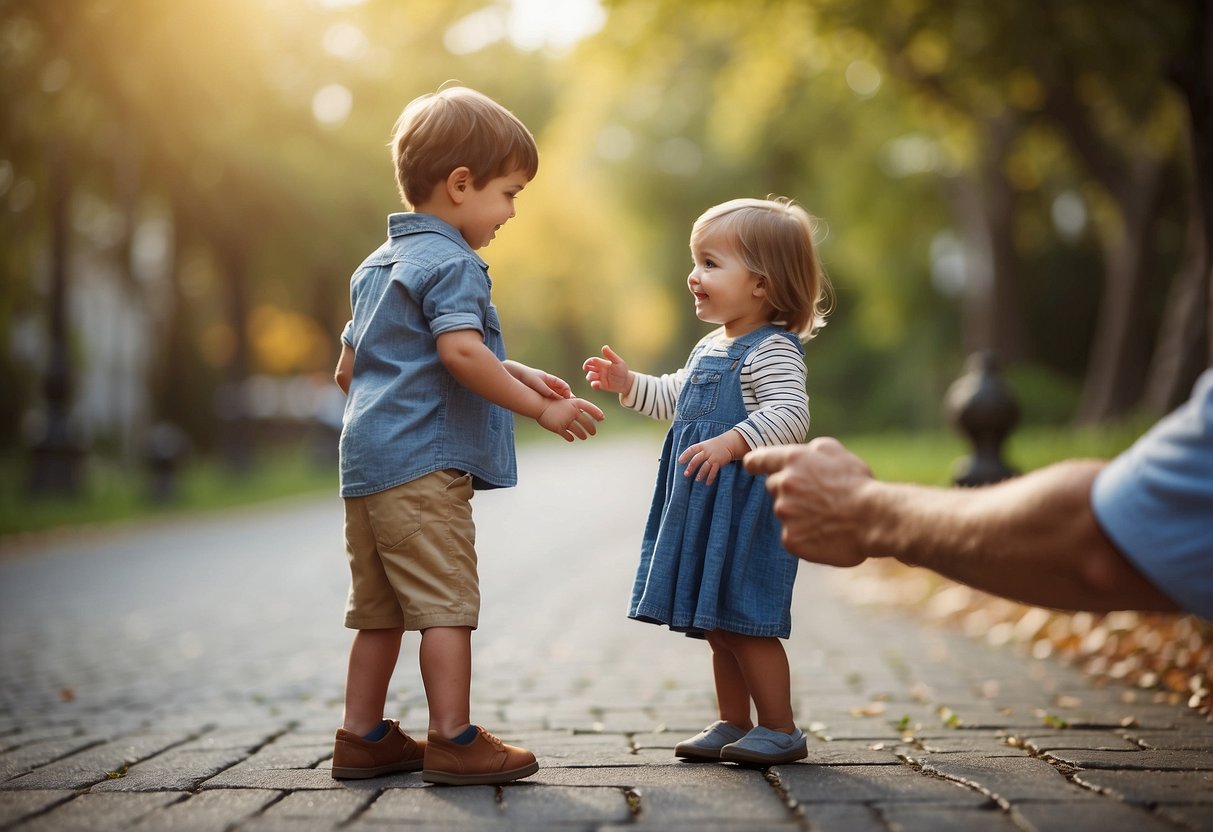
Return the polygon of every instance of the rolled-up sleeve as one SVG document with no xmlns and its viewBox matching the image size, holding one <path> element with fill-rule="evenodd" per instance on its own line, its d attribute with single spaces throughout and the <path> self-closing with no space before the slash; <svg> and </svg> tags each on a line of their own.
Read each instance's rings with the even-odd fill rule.
<svg viewBox="0 0 1213 832">
<path fill-rule="evenodd" d="M 483 268 L 469 260 L 460 258 L 445 263 L 436 268 L 422 285 L 419 300 L 433 337 L 452 331 L 474 329 L 484 334 L 484 319 L 490 303 L 491 284 Z"/>
<path fill-rule="evenodd" d="M 1101 527 L 1121 553 L 1155 585 L 1185 610 L 1213 621 L 1213 370 L 1206 371 L 1199 379 L 1190 400 L 1159 423 L 1099 473 L 1092 488 L 1091 506 Z"/>
</svg>

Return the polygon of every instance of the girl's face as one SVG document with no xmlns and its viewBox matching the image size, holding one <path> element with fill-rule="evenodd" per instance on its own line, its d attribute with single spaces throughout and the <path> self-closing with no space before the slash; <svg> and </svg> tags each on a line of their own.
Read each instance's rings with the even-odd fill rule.
<svg viewBox="0 0 1213 832">
<path fill-rule="evenodd" d="M 739 337 L 771 321 L 772 310 L 765 297 L 765 285 L 763 279 L 748 270 L 736 252 L 731 241 L 719 236 L 709 235 L 698 242 L 692 242 L 691 247 L 694 266 L 687 279 L 688 289 L 693 293 L 697 318 L 706 322 L 722 325 L 727 337 Z"/>
</svg>

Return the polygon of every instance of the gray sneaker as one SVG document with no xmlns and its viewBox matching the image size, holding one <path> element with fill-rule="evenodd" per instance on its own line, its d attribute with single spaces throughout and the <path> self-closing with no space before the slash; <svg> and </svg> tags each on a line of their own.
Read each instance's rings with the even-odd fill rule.
<svg viewBox="0 0 1213 832">
<path fill-rule="evenodd" d="M 807 742 L 802 732 L 797 728 L 791 733 L 778 732 L 761 726 L 757 726 L 741 738 L 720 748 L 719 758 L 723 761 L 733 762 L 756 766 L 768 766 L 796 761 L 807 757 Z"/>
<path fill-rule="evenodd" d="M 718 720 L 693 737 L 678 744 L 674 749 L 675 757 L 693 760 L 720 761 L 722 747 L 741 739 L 746 735 L 746 731 L 723 720 Z"/>
</svg>

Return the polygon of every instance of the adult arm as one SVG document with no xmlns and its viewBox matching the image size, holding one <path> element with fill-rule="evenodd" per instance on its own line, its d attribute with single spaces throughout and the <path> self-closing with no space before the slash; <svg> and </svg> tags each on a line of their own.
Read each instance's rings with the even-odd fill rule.
<svg viewBox="0 0 1213 832">
<path fill-rule="evenodd" d="M 783 540 L 789 551 L 805 559 L 840 566 L 855 565 L 870 557 L 892 557 L 908 565 L 922 566 L 982 590 L 1024 602 L 1057 608 L 1099 611 L 1123 609 L 1175 611 L 1176 605 L 1137 571 L 1113 546 L 1096 522 L 1090 503 L 1091 485 L 1104 462 L 1068 460 L 995 485 L 974 489 L 944 489 L 875 480 L 866 465 L 834 439 L 820 438 L 806 445 L 759 449 L 746 456 L 747 471 L 769 474 L 767 486 L 774 496 L 774 511 L 783 524 Z"/>
</svg>

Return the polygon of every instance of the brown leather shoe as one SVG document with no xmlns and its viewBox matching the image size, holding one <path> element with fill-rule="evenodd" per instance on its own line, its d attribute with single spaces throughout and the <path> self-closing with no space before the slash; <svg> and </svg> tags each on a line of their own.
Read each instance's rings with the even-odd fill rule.
<svg viewBox="0 0 1213 832">
<path fill-rule="evenodd" d="M 396 720 L 389 720 L 389 729 L 386 735 L 378 741 L 371 741 L 344 729 L 337 729 L 332 766 L 332 777 L 336 779 L 365 779 L 393 773 L 419 771 L 423 766 L 426 742 L 414 740 L 403 731 Z"/>
<path fill-rule="evenodd" d="M 539 766 L 534 755 L 525 749 L 507 745 L 477 725 L 477 736 L 470 744 L 460 745 L 431 730 L 428 735 L 422 779 L 430 783 L 453 785 L 496 784 L 515 780 L 537 773 Z"/>
</svg>

